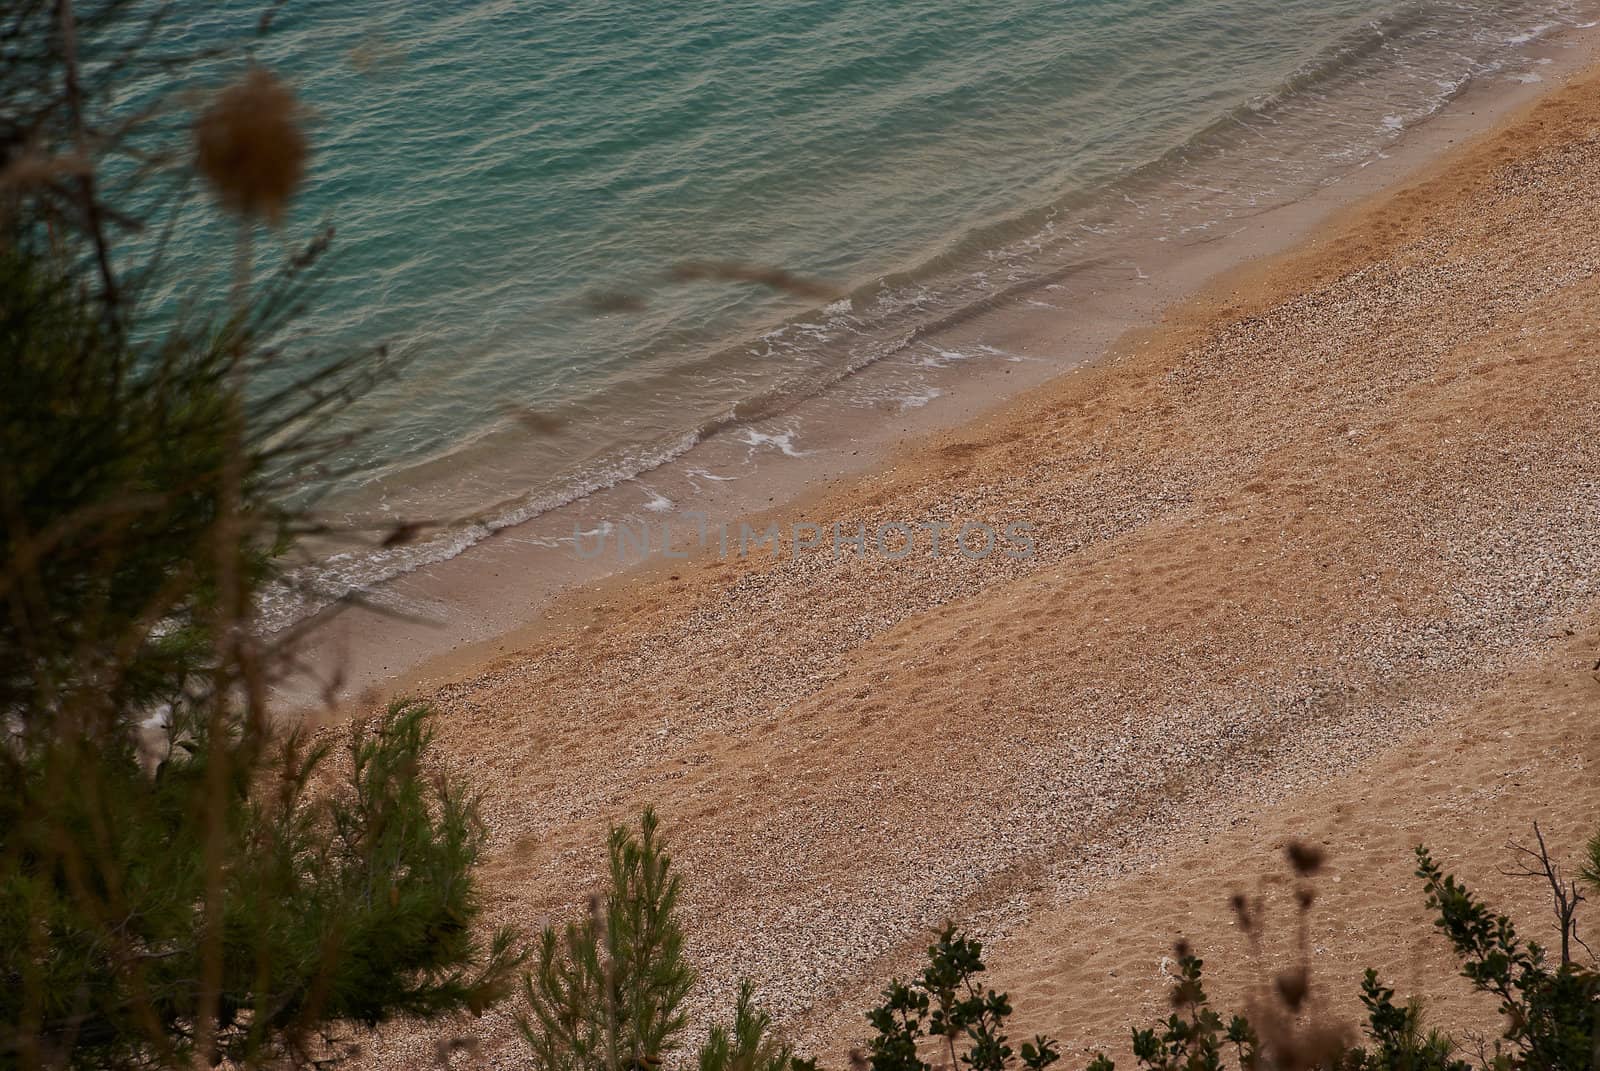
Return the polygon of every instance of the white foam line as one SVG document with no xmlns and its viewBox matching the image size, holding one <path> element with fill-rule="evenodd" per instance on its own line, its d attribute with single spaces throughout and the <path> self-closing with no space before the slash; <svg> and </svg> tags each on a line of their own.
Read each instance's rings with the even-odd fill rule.
<svg viewBox="0 0 1600 1071">
<path fill-rule="evenodd" d="M 797 458 L 807 456 L 810 452 L 797 449 L 794 444 L 795 431 L 791 430 L 779 433 L 765 433 L 749 427 L 740 428 L 739 440 L 752 448 L 751 453 L 764 447 L 774 447 L 786 456 Z"/>
<path fill-rule="evenodd" d="M 648 500 L 643 508 L 651 512 L 669 512 L 675 508 L 675 503 L 655 489 L 641 482 L 638 486 L 650 496 Z"/>
</svg>

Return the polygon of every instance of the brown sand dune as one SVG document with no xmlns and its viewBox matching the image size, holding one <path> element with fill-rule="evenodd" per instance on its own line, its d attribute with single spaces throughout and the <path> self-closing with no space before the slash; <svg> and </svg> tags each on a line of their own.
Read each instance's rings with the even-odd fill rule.
<svg viewBox="0 0 1600 1071">
<path fill-rule="evenodd" d="M 725 1008 L 742 974 L 803 1046 L 838 1067 L 874 992 L 950 916 L 991 942 L 995 985 L 1013 990 L 1023 1026 L 1057 1032 L 1077 1049 L 1124 1045 L 1127 1024 L 1162 1009 L 1161 958 L 1177 931 L 1224 955 L 1218 991 L 1233 996 L 1248 976 L 1225 905 L 1228 888 L 1280 869 L 1273 852 L 1292 834 L 1326 840 L 1336 865 L 1318 914 L 1319 976 L 1349 1012 L 1362 965 L 1383 966 L 1402 991 L 1451 971 L 1423 920 L 1407 847 L 1425 837 L 1458 872 L 1536 915 L 1546 894 L 1495 874 L 1506 840 L 1538 816 L 1557 845 L 1575 850 L 1600 814 L 1590 722 L 1600 706 L 1600 480 L 1600 79 L 1590 73 L 1413 181 L 1340 220 L 1297 254 L 1238 271 L 1100 363 L 778 520 L 1034 523 L 1036 559 L 786 557 L 677 563 L 568 604 L 565 626 L 438 694 L 444 750 L 482 786 L 495 845 L 484 876 L 495 917 L 528 926 L 572 910 L 598 879 L 604 823 L 657 805 L 688 879 L 692 954 L 709 978 L 700 1010 Z M 371 1049 L 381 1066 L 433 1062 L 431 1035 L 393 1029 Z M 523 1062 L 503 1012 L 476 1023 L 495 1067 Z M 1491 1027 L 1493 1009 L 1456 993 L 1437 1007 L 1446 1025 Z"/>
</svg>

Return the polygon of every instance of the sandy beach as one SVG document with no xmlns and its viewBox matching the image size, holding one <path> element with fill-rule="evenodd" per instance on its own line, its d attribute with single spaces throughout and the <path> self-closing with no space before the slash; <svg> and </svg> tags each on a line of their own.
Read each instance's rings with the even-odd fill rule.
<svg viewBox="0 0 1600 1071">
<path fill-rule="evenodd" d="M 1205 954 L 1224 1003 L 1254 980 L 1226 896 L 1284 871 L 1277 853 L 1292 836 L 1324 843 L 1332 861 L 1316 916 L 1317 993 L 1353 1019 L 1361 969 L 1377 966 L 1402 993 L 1427 988 L 1431 1023 L 1462 1030 L 1493 1027 L 1492 1003 L 1441 983 L 1455 972 L 1426 924 L 1409 848 L 1425 839 L 1445 865 L 1547 934 L 1546 889 L 1498 873 L 1535 818 L 1565 859 L 1580 850 L 1600 814 L 1594 722 L 1600 693 L 1600 69 L 1591 68 L 1320 226 L 1290 251 L 1237 266 L 1097 359 L 961 426 L 900 445 L 885 464 L 808 492 L 750 523 L 876 529 L 886 524 L 1031 525 L 1033 556 L 931 554 L 925 538 L 905 557 L 820 551 L 664 561 L 560 597 L 542 624 L 422 668 L 402 682 L 436 703 L 442 752 L 480 788 L 493 847 L 481 875 L 492 918 L 531 929 L 576 910 L 599 879 L 605 827 L 655 805 L 686 876 L 690 953 L 706 978 L 695 1011 L 720 1015 L 746 976 L 789 1037 L 833 1068 L 864 1035 L 861 1014 L 890 975 L 908 970 L 934 927 L 952 918 L 987 943 L 992 985 L 1013 994 L 1018 1031 L 1060 1035 L 1070 1068 L 1096 1049 L 1126 1055 L 1128 1025 L 1149 1023 L 1166 1008 L 1162 958 L 1181 933 Z M 435 1042 L 458 1032 L 480 1036 L 486 1066 L 524 1066 L 508 1009 L 428 1033 L 395 1026 L 366 1049 L 371 1066 L 436 1066 Z M 1064 317 L 1026 344 L 1045 351 L 1075 332 Z"/>
</svg>

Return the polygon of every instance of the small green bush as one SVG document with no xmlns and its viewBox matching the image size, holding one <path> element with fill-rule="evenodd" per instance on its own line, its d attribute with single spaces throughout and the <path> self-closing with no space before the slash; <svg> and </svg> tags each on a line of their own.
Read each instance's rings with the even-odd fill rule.
<svg viewBox="0 0 1600 1071">
<path fill-rule="evenodd" d="M 772 1035 L 770 1016 L 754 1005 L 754 985 L 746 979 L 741 983 L 735 1007 L 734 1019 L 731 1026 L 717 1025 L 710 1029 L 708 1038 L 698 1053 L 698 1071 L 816 1071 L 815 1062 L 796 1058 L 793 1049 Z"/>
<path fill-rule="evenodd" d="M 0 1067 L 176 1067 L 227 1060 L 242 1066 L 336 1055 L 348 1032 L 402 1016 L 432 1017 L 487 1008 L 512 987 L 520 960 L 509 930 L 480 939 L 480 907 L 471 872 L 485 837 L 465 785 L 428 768 L 430 710 L 419 703 L 397 702 L 373 722 L 354 727 L 337 777 L 327 748 L 294 736 L 255 770 L 267 787 L 252 793 L 240 782 L 219 796 L 205 791 L 211 754 L 203 748 L 151 776 L 124 754 L 81 744 L 36 751 L 28 764 L 0 763 Z M 208 867 L 204 820 L 195 803 L 222 811 L 224 870 Z M 196 1026 L 208 963 L 218 971 L 209 993 L 217 1011 L 203 1042 Z M 209 937 L 205 921 L 208 889 L 214 890 L 221 927 Z M 87 792 L 56 792 L 68 776 Z"/>
<path fill-rule="evenodd" d="M 1596 1065 L 1596 1027 L 1600 1012 L 1600 973 L 1572 962 L 1565 956 L 1552 967 L 1541 945 L 1521 940 L 1510 917 L 1492 911 L 1452 876 L 1445 874 L 1426 849 L 1418 847 L 1418 876 L 1424 879 L 1428 906 L 1439 914 L 1435 925 L 1445 934 L 1462 963 L 1462 973 L 1480 991 L 1497 997 L 1506 1027 L 1486 1065 L 1499 1071 L 1571 1071 Z M 1560 893 L 1562 884 L 1540 845 L 1544 874 Z M 1571 916 L 1562 919 L 1562 945 L 1569 945 Z"/>
<path fill-rule="evenodd" d="M 976 978 L 987 969 L 981 958 L 981 944 L 961 936 L 951 923 L 927 949 L 928 965 L 910 985 L 895 979 L 884 991 L 882 1004 L 866 1014 L 876 1033 L 868 1048 L 871 1071 L 932 1071 L 934 1065 L 919 1055 L 926 1040 L 937 1039 L 952 1068 L 964 1065 L 975 1071 L 1004 1071 L 1018 1062 L 1029 1071 L 1040 1071 L 1060 1059 L 1056 1043 L 1041 1036 L 1013 1051 L 1004 1027 L 1013 1010 L 1006 995 L 981 986 Z"/>
<path fill-rule="evenodd" d="M 526 1011 L 518 1016 L 520 1031 L 538 1071 L 651 1071 L 680 1048 L 688 1020 L 684 1005 L 697 979 L 684 954 L 682 929 L 677 917 L 681 882 L 660 839 L 658 817 L 647 808 L 637 832 L 614 825 L 609 838 L 609 887 L 603 900 L 592 900 L 588 915 L 561 928 L 546 927 L 537 943 L 533 968 L 523 976 Z M 813 1063 L 796 1060 L 791 1049 L 770 1036 L 770 1017 L 755 1007 L 753 985 L 741 982 L 732 1025 L 714 1027 L 697 1055 L 701 1071 L 815 1071 Z"/>
</svg>

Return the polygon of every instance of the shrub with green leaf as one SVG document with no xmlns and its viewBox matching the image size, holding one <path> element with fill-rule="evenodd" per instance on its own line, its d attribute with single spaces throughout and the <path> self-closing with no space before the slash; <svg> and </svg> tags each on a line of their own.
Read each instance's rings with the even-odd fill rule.
<svg viewBox="0 0 1600 1071">
<path fill-rule="evenodd" d="M 1600 1031 L 1600 974 L 1565 957 L 1552 965 L 1542 945 L 1521 939 L 1510 917 L 1491 910 L 1451 875 L 1445 874 L 1426 849 L 1417 848 L 1418 874 L 1424 881 L 1428 906 L 1438 913 L 1435 925 L 1444 933 L 1462 963 L 1462 973 L 1478 991 L 1495 996 L 1506 1025 L 1488 1066 L 1526 1071 L 1562 1071 L 1593 1066 L 1598 1054 L 1596 1044 Z M 1545 875 L 1559 891 L 1562 884 L 1541 847 Z M 1562 920 L 1562 944 L 1567 945 L 1571 916 Z"/>
<path fill-rule="evenodd" d="M 527 1009 L 519 1015 L 519 1027 L 538 1071 L 644 1071 L 658 1067 L 680 1049 L 689 1018 L 684 1005 L 697 980 L 685 956 L 683 932 L 677 916 L 681 884 L 659 834 L 659 819 L 647 808 L 637 831 L 614 825 L 609 836 L 609 885 L 604 895 L 593 900 L 587 915 L 560 928 L 549 926 L 542 933 L 522 985 Z M 754 987 L 747 981 L 741 983 L 732 1026 L 714 1026 L 698 1055 L 700 1071 L 814 1071 L 814 1065 L 796 1059 L 791 1049 L 770 1036 L 771 1019 L 754 1005 Z"/>
<path fill-rule="evenodd" d="M 427 766 L 429 708 L 399 701 L 372 722 L 353 727 L 343 756 L 329 756 L 329 746 L 293 734 L 250 772 L 262 782 L 255 793 L 238 783 L 219 799 L 206 792 L 208 753 L 202 749 L 149 775 L 120 756 L 82 747 L 35 757 L 35 764 L 0 778 L 0 822 L 7 854 L 0 878 L 0 1019 L 8 1029 L 0 1066 L 175 1066 L 222 1057 L 239 1063 L 333 1055 L 343 1032 L 401 1016 L 429 1017 L 464 1010 L 481 1011 L 507 990 L 518 960 L 509 931 L 482 941 L 476 892 L 468 876 L 484 835 L 465 785 Z M 207 866 L 195 801 L 223 809 L 225 868 L 216 876 Z M 209 1055 L 194 1052 L 208 959 L 217 966 Z M 220 924 L 215 942 L 205 939 L 207 885 L 219 878 Z M 81 778 L 75 791 L 51 791 L 67 771 Z M 324 769 L 331 784 L 315 785 Z"/>
<path fill-rule="evenodd" d="M 1470 1064 L 1454 1056 L 1455 1045 L 1449 1036 L 1433 1029 L 1424 1032 L 1422 1024 L 1422 1002 L 1415 997 L 1402 1007 L 1394 1003 L 1394 990 L 1379 983 L 1376 972 L 1369 968 L 1364 975 L 1361 999 L 1368 1016 L 1366 1031 L 1372 1047 L 1347 1054 L 1344 1066 L 1348 1071 L 1469 1071 Z"/>
<path fill-rule="evenodd" d="M 976 1071 L 1001 1071 L 1019 1064 L 1030 1071 L 1040 1071 L 1060 1059 L 1057 1045 L 1041 1035 L 1013 1050 L 1004 1027 L 1013 1010 L 1006 995 L 984 987 L 977 977 L 987 970 L 981 958 L 982 945 L 963 936 L 949 923 L 927 950 L 928 964 L 911 984 L 894 979 L 883 993 L 883 1003 L 866 1014 L 875 1034 L 869 1045 L 868 1057 L 872 1071 L 932 1071 L 934 1066 L 922 1053 L 934 1041 L 952 1069 L 964 1065 Z"/>
<path fill-rule="evenodd" d="M 547 926 L 538 939 L 533 970 L 524 976 L 524 990 L 530 1015 L 519 1023 L 537 1067 L 552 1071 L 653 1067 L 677 1047 L 688 1019 L 681 1006 L 696 977 L 683 955 L 683 934 L 675 913 L 682 884 L 659 840 L 657 816 L 646 810 L 638 837 L 623 826 L 612 827 L 609 844 L 610 888 L 603 904 L 594 904 L 586 916 L 560 930 Z"/>
<path fill-rule="evenodd" d="M 1193 1068 L 1213 1068 L 1222 1066 L 1225 1054 L 1232 1050 L 1240 1067 L 1254 1067 L 1261 1061 L 1260 1041 L 1248 1019 L 1241 1015 L 1233 1015 L 1225 1026 L 1221 1015 L 1210 1008 L 1202 980 L 1203 963 L 1187 946 L 1181 945 L 1176 949 L 1179 975 L 1171 995 L 1175 1009 L 1162 1029 L 1135 1029 L 1132 1038 L 1132 1047 L 1141 1067 L 1156 1071 L 1182 1071 Z M 1104 1071 L 1112 1071 L 1113 1063 L 1103 1058 L 1093 1066 Z"/>
<path fill-rule="evenodd" d="M 710 1028 L 708 1038 L 699 1051 L 697 1061 L 698 1071 L 816 1071 L 816 1062 L 797 1058 L 792 1047 L 773 1036 L 771 1018 L 754 1004 L 754 985 L 746 979 L 740 983 L 732 1025 L 717 1024 Z"/>
</svg>

